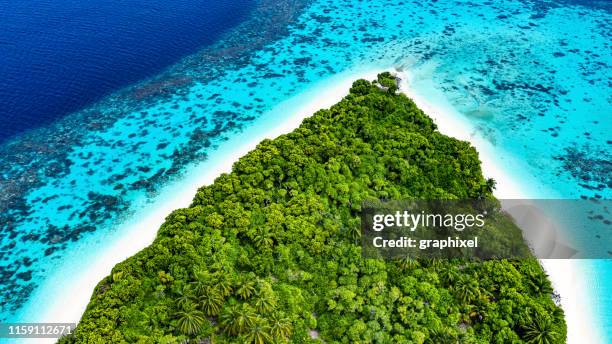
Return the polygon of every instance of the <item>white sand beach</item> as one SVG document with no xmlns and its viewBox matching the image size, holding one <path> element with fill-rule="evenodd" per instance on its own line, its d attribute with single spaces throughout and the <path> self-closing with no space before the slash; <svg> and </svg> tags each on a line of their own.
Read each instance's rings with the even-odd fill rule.
<svg viewBox="0 0 612 344">
<path fill-rule="evenodd" d="M 422 78 L 410 71 L 397 73 L 401 80 L 400 90 L 414 101 L 418 107 L 434 120 L 440 132 L 446 135 L 470 142 L 478 151 L 484 176 L 495 180 L 497 184 L 494 194 L 498 199 L 530 199 L 547 198 L 542 195 L 551 195 L 550 190 L 543 190 L 529 175 L 519 174 L 521 162 L 514 159 L 503 152 L 500 147 L 495 147 L 482 136 L 478 132 L 462 115 L 456 111 L 440 91 L 436 89 L 431 79 L 426 75 Z M 540 259 L 541 264 L 551 280 L 554 290 L 561 295 L 561 306 L 564 311 L 567 325 L 567 344 L 598 343 L 604 343 L 604 339 L 599 322 L 591 306 L 596 301 L 591 298 L 591 292 L 585 282 L 585 272 L 581 270 L 581 260 L 557 259 Z"/>
<path fill-rule="evenodd" d="M 47 283 L 39 288 L 32 299 L 33 303 L 25 306 L 24 313 L 31 321 L 46 322 L 78 322 L 98 282 L 108 275 L 116 264 L 135 254 L 152 243 L 160 226 L 167 215 L 176 209 L 189 206 L 198 188 L 210 184 L 222 173 L 230 172 L 234 162 L 257 146 L 259 142 L 267 138 L 271 139 L 297 128 L 304 119 L 320 109 L 327 108 L 341 100 L 348 92 L 353 81 L 359 78 L 374 80 L 379 69 L 345 73 L 326 79 L 298 95 L 280 104 L 259 119 L 239 136 L 220 144 L 218 149 L 211 153 L 207 161 L 190 168 L 187 176 L 181 180 L 166 186 L 154 202 L 132 216 L 111 233 L 107 241 L 90 243 L 72 252 L 74 264 L 61 268 L 59 273 L 49 277 Z M 525 192 L 526 179 L 518 180 L 500 167 L 506 164 L 498 161 L 505 158 L 461 118 L 441 95 L 430 92 L 435 89 L 425 80 L 417 80 L 414 75 L 403 72 L 400 76 L 402 80 L 401 91 L 407 94 L 428 115 L 433 118 L 442 133 L 471 142 L 479 152 L 485 176 L 494 178 L 497 182 L 496 197 L 501 198 L 528 198 L 537 194 L 537 188 Z M 542 262 L 552 281 L 556 291 L 560 293 L 568 325 L 569 343 L 597 343 L 596 331 L 587 310 L 579 308 L 587 303 L 584 298 L 588 291 L 579 282 L 579 270 L 571 261 Z M 96 254 L 83 252 L 92 249 Z M 44 305 L 35 302 L 45 300 Z M 45 295 L 54 295 L 51 299 Z"/>
<path fill-rule="evenodd" d="M 218 149 L 212 152 L 206 162 L 188 168 L 188 174 L 181 180 L 166 186 L 159 192 L 160 196 L 151 204 L 131 216 L 108 236 L 104 242 L 85 242 L 82 246 L 69 252 L 66 261 L 74 262 L 69 266 L 63 266 L 36 291 L 29 303 L 24 306 L 21 317 L 31 322 L 74 323 L 78 322 L 90 299 L 95 286 L 104 278 L 109 275 L 114 266 L 143 249 L 152 243 L 160 226 L 172 211 L 190 205 L 198 188 L 212 183 L 220 175 L 231 171 L 233 163 L 253 149 L 264 139 L 272 139 L 280 135 L 290 132 L 299 126 L 303 120 L 320 109 L 329 108 L 347 95 L 353 82 L 360 78 L 374 80 L 379 70 L 367 70 L 339 74 L 314 85 L 304 92 L 283 102 L 265 114 L 241 134 L 230 140 L 220 143 Z M 53 344 L 54 338 L 47 341 Z"/>
</svg>

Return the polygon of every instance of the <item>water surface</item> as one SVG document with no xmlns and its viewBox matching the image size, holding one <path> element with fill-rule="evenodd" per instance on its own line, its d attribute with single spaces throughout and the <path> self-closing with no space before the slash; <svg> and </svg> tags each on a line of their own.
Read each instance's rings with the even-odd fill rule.
<svg viewBox="0 0 612 344">
<path fill-rule="evenodd" d="M 242 142 L 241 131 L 255 123 L 282 101 L 299 94 L 332 75 L 362 68 L 385 68 L 417 71 L 422 78 L 430 78 L 451 102 L 496 148 L 521 162 L 520 166 L 503 166 L 506 170 L 529 174 L 546 193 L 539 197 L 609 199 L 612 192 L 611 137 L 611 14 L 608 2 L 492 1 L 315 1 L 260 2 L 247 21 L 235 27 L 235 33 L 187 58 L 151 80 L 134 85 L 51 125 L 22 135 L 0 149 L 2 240 L 3 283 L 0 289 L 4 299 L 3 318 L 17 318 L 21 304 L 32 305 L 32 290 L 44 287 L 46 278 L 78 242 L 108 237 L 123 219 L 145 207 L 167 181 L 179 179 L 190 163 L 215 163 L 206 158 L 222 143 Z M 594 294 L 611 290 L 610 265 L 593 263 L 600 273 L 591 275 Z M 601 319 L 610 319 L 612 304 L 602 297 L 597 309 Z M 603 233 L 579 233 L 584 237 L 597 243 Z"/>
<path fill-rule="evenodd" d="M 158 73 L 182 57 L 196 52 L 204 46 L 215 42 L 228 30 L 246 19 L 255 5 L 255 0 L 180 0 L 172 1 L 150 0 L 95 1 L 53 0 L 0 0 L 0 116 L 0 142 L 26 130 L 49 123 L 85 106 L 122 87 Z"/>
</svg>

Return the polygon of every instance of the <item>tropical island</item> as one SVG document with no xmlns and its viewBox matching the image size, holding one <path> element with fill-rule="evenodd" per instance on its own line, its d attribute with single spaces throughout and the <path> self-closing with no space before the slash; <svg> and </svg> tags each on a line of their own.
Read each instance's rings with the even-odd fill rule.
<svg viewBox="0 0 612 344">
<path fill-rule="evenodd" d="M 432 120 L 404 95 L 398 94 L 395 77 L 385 72 L 375 81 L 357 80 L 347 97 L 329 109 L 321 110 L 305 120 L 294 132 L 264 142 L 234 164 L 232 173 L 220 175 L 213 184 L 201 188 L 189 208 L 176 210 L 166 218 L 153 244 L 115 267 L 110 275 L 99 283 L 74 334 L 60 339 L 60 343 L 189 343 L 212 342 L 281 343 L 285 342 L 390 343 L 565 343 L 566 329 L 563 311 L 555 302 L 550 282 L 536 259 L 472 261 L 468 260 L 422 259 L 383 260 L 362 258 L 359 214 L 362 201 L 370 199 L 493 199 L 494 182 L 483 177 L 477 151 L 468 143 L 440 134 Z"/>
</svg>

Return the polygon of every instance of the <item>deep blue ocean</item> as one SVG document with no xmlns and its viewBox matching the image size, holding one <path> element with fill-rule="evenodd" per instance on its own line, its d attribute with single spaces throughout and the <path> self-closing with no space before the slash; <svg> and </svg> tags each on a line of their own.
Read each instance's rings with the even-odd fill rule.
<svg viewBox="0 0 612 344">
<path fill-rule="evenodd" d="M 318 89 L 340 77 L 366 70 L 397 70 L 412 75 L 413 87 L 423 86 L 423 94 L 439 94 L 492 145 L 506 163 L 499 165 L 538 197 L 599 201 L 612 196 L 612 1 L 529 0 L 470 1 L 466 0 L 354 0 L 124 1 L 0 0 L 0 321 L 45 321 L 38 317 L 54 301 L 54 295 L 69 290 L 100 252 L 118 239 L 153 206 L 175 191 L 163 189 L 186 180 L 191 171 L 205 171 L 223 160 L 225 151 L 244 143 L 249 129 L 269 126 L 293 114 L 286 101 L 328 96 Z M 612 260 L 581 261 L 591 271 L 584 277 L 594 300 L 583 312 L 595 312 L 600 329 L 612 339 Z M 601 257 L 612 256 L 609 232 L 571 232 L 571 239 L 591 244 Z"/>
<path fill-rule="evenodd" d="M 177 0 L 171 1 L 151 0 L 91 1 L 69 0 L 0 0 L 0 142 L 31 128 L 44 125 L 85 106 L 120 88 L 154 75 L 186 55 L 191 54 L 214 42 L 223 34 L 246 18 L 254 6 L 255 0 Z"/>
</svg>

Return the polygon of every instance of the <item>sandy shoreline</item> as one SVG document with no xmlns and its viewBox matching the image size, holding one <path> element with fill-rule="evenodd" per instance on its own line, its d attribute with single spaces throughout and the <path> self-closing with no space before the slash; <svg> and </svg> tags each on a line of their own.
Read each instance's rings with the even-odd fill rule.
<svg viewBox="0 0 612 344">
<path fill-rule="evenodd" d="M 158 194 L 166 196 L 157 198 L 151 205 L 131 216 L 129 220 L 121 224 L 102 244 L 99 239 L 95 242 L 84 245 L 67 254 L 66 260 L 74 263 L 62 267 L 46 281 L 34 294 L 29 303 L 25 305 L 19 317 L 30 322 L 75 323 L 79 321 L 90 299 L 95 286 L 105 277 L 109 275 L 114 266 L 143 249 L 152 243 L 160 226 L 172 211 L 190 205 L 198 188 L 212 183 L 220 174 L 230 172 L 235 161 L 256 147 L 258 143 L 267 138 L 271 139 L 290 132 L 299 126 L 303 120 L 321 109 L 330 107 L 347 95 L 353 82 L 360 78 L 371 80 L 376 78 L 378 70 L 366 70 L 354 72 L 345 73 L 326 79 L 310 87 L 305 91 L 281 103 L 258 119 L 253 125 L 237 136 L 220 144 L 217 150 L 211 152 L 206 162 L 188 168 L 188 173 L 183 179 L 165 186 Z M 53 338 L 43 342 L 56 342 Z"/>
<path fill-rule="evenodd" d="M 420 79 L 417 75 L 407 72 L 400 72 L 401 84 L 400 90 L 414 101 L 418 107 L 434 120 L 440 132 L 446 135 L 470 142 L 478 151 L 483 173 L 486 178 L 494 178 L 497 184 L 494 194 L 498 199 L 532 199 L 545 198 L 541 195 L 551 195 L 550 191 L 539 188 L 533 178 L 527 175 L 515 175 L 521 162 L 511 160 L 501 151 L 499 147 L 495 147 L 483 137 L 450 105 L 441 92 L 436 90 L 431 79 L 427 78 Z M 541 264 L 548 275 L 555 291 L 561 295 L 561 306 L 564 311 L 567 325 L 567 343 L 571 344 L 578 343 L 605 343 L 596 319 L 589 306 L 595 301 L 590 299 L 590 291 L 585 281 L 585 272 L 581 270 L 580 261 L 565 259 L 540 259 Z M 512 174 L 503 166 L 513 166 Z"/>
<path fill-rule="evenodd" d="M 69 260 L 76 262 L 68 267 L 63 267 L 36 292 L 32 300 L 44 300 L 46 295 L 54 295 L 53 300 L 46 300 L 45 306 L 27 304 L 24 317 L 39 322 L 78 322 L 98 282 L 108 275 L 114 266 L 149 245 L 155 237 L 159 227 L 173 210 L 189 206 L 198 188 L 210 184 L 222 173 L 230 172 L 234 162 L 253 149 L 265 138 L 273 138 L 297 128 L 303 120 L 321 108 L 328 108 L 339 101 L 347 94 L 353 81 L 359 78 L 374 80 L 379 70 L 367 70 L 359 72 L 344 73 L 315 84 L 306 91 L 282 103 L 264 115 L 241 134 L 222 144 L 211 154 L 206 162 L 189 168 L 190 173 L 183 179 L 167 186 L 158 193 L 165 196 L 157 199 L 144 210 L 132 216 L 131 220 L 122 224 L 106 242 L 92 244 L 96 249 L 96 254 L 82 254 L 88 247 L 73 253 Z M 433 118 L 442 133 L 471 142 L 479 151 L 484 177 L 493 177 L 497 182 L 496 197 L 502 198 L 532 198 L 539 191 L 533 188 L 530 193 L 525 192 L 525 182 L 518 183 L 516 177 L 511 176 L 502 169 L 494 147 L 483 138 L 458 114 L 454 114 L 445 99 L 415 91 L 414 87 L 428 81 L 415 79 L 413 75 L 402 73 L 402 92 L 406 93 L 426 114 Z M 562 295 L 562 306 L 565 311 L 568 328 L 568 343 L 597 343 L 596 329 L 590 319 L 580 307 L 585 304 L 586 290 L 583 285 L 579 285 L 580 275 L 578 267 L 571 261 L 542 261 L 556 291 Z"/>
</svg>

